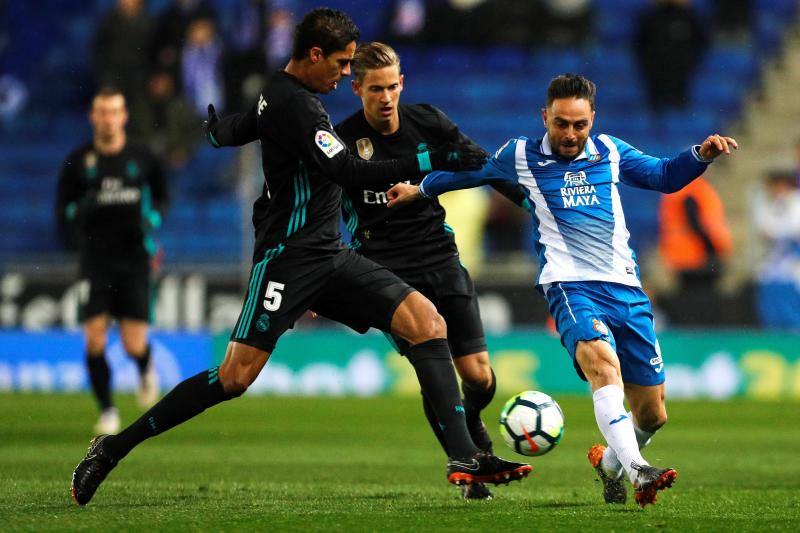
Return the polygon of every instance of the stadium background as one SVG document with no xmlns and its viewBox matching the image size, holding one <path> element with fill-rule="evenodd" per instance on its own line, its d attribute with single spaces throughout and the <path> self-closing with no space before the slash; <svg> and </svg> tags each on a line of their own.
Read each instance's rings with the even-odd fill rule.
<svg viewBox="0 0 800 533">
<path fill-rule="evenodd" d="M 639 55 L 638 19 L 654 4 L 632 0 L 575 1 L 559 12 L 558 2 L 512 2 L 504 9 L 520 18 L 515 26 L 488 2 L 462 11 L 443 2 L 386 1 L 329 3 L 352 12 L 366 40 L 383 39 L 397 44 L 407 78 L 403 102 L 431 102 L 446 111 L 463 129 L 491 152 L 513 135 L 542 133 L 537 115 L 550 77 L 567 70 L 581 73 L 598 83 L 596 132 L 609 132 L 654 155 L 669 156 L 716 130 L 737 136 L 744 147 L 732 162 L 716 162 L 706 176 L 723 200 L 734 251 L 714 264 L 715 280 L 702 286 L 683 286 L 659 254 L 659 194 L 623 187 L 622 194 L 633 246 L 642 261 L 645 284 L 654 300 L 670 375 L 670 395 L 723 397 L 740 394 L 800 398 L 800 373 L 793 313 L 800 314 L 794 276 L 764 281 L 770 245 L 753 227 L 752 200 L 764 186 L 763 176 L 778 169 L 796 172 L 793 148 L 799 134 L 791 116 L 798 104 L 788 95 L 798 74 L 795 1 L 694 2 L 690 7 L 706 35 L 691 53 L 699 62 L 689 78 L 686 103 L 665 109 L 652 110 Z M 102 67 L 117 56 L 106 57 L 97 37 L 116 2 L 53 0 L 36 3 L 5 2 L 0 8 L 4 22 L 0 58 L 0 192 L 4 200 L 0 254 L 0 391 L 74 391 L 86 388 L 76 310 L 74 255 L 60 241 L 53 216 L 56 174 L 68 150 L 91 135 L 85 114 L 92 93 L 102 80 L 123 76 L 126 69 Z M 199 128 L 204 101 L 187 77 L 175 98 L 192 118 L 180 133 L 186 140 L 177 153 L 162 136 L 138 134 L 169 160 L 172 204 L 158 239 L 165 255 L 155 288 L 155 359 L 165 387 L 220 358 L 224 341 L 239 312 L 251 251 L 250 205 L 262 178 L 256 150 L 214 150 L 200 141 Z M 491 347 L 505 392 L 538 387 L 553 392 L 582 392 L 556 339 L 547 329 L 547 308 L 532 286 L 535 270 L 528 233 L 529 218 L 485 191 L 462 191 L 444 197 L 466 263 L 476 279 Z M 371 394 L 415 390 L 410 367 L 398 360 L 380 334 L 358 337 L 325 321 L 306 319 L 286 337 L 254 391 L 287 394 Z M 242 23 L 260 3 L 268 12 L 260 38 L 271 44 L 265 60 L 278 69 L 289 44 L 287 29 L 315 2 L 220 0 L 206 4 L 214 25 L 218 106 L 234 112 L 224 99 L 228 59 L 249 45 L 241 41 Z M 323 99 L 335 122 L 351 113 L 359 104 L 346 83 Z M 113 339 L 110 353 L 116 386 L 129 390 L 135 383 L 134 369 Z M 152 94 L 138 94 L 132 104 L 131 136 L 146 130 L 135 112 L 153 101 Z M 145 3 L 144 13 L 156 22 L 172 6 L 164 0 Z M 765 319 L 758 306 L 778 309 L 785 321 Z M 442 18 L 455 17 L 462 31 L 443 30 Z M 242 103 L 258 83 L 242 82 Z M 741 10 L 738 19 L 724 13 Z"/>
<path fill-rule="evenodd" d="M 667 69 L 668 55 L 697 57 L 683 105 L 654 111 L 639 61 L 638 20 L 654 3 L 636 0 L 504 1 L 386 0 L 325 2 L 349 12 L 362 29 L 363 40 L 383 39 L 397 46 L 407 78 L 403 101 L 435 103 L 490 152 L 512 135 L 541 135 L 538 113 L 550 77 L 566 71 L 582 73 L 598 83 L 596 132 L 611 133 L 654 155 L 669 156 L 715 131 L 735 136 L 743 148 L 729 161 L 717 161 L 706 176 L 724 204 L 731 250 L 712 261 L 710 282 L 688 286 L 660 255 L 660 195 L 622 187 L 623 203 L 647 290 L 653 298 L 667 367 L 670 422 L 646 454 L 678 466 L 683 479 L 655 508 L 637 514 L 599 507 L 599 492 L 584 458 L 587 445 L 599 439 L 583 385 L 548 325 L 546 307 L 531 285 L 536 273 L 528 239 L 527 217 L 483 190 L 446 195 L 449 218 L 478 289 L 499 391 L 485 417 L 496 440 L 496 416 L 508 395 L 534 387 L 557 397 L 567 416 L 567 433 L 558 450 L 536 461 L 532 480 L 503 489 L 489 506 L 460 506 L 441 478 L 442 458 L 423 419 L 412 369 L 378 333 L 359 337 L 335 325 L 306 317 L 282 341 L 263 374 L 244 397 L 148 443 L 113 475 L 89 508 L 73 509 L 66 489 L 69 473 L 82 453 L 97 411 L 86 389 L 82 335 L 77 322 L 74 255 L 60 243 L 53 215 L 57 171 L 71 147 L 91 137 L 85 113 L 100 76 L 95 38 L 114 0 L 0 1 L 0 487 L 0 520 L 9 530 L 120 529 L 423 530 L 543 530 L 674 528 L 684 530 L 798 529 L 796 446 L 800 411 L 800 309 L 795 252 L 800 233 L 786 218 L 785 242 L 766 238 L 754 217 L 754 205 L 763 198 L 768 174 L 798 176 L 800 54 L 796 0 L 698 0 L 688 3 L 707 38 L 700 47 L 675 45 L 655 56 L 657 69 Z M 171 209 L 158 236 L 164 255 L 155 290 L 153 355 L 164 389 L 218 361 L 240 308 L 251 251 L 250 206 L 261 178 L 257 150 L 213 150 L 202 141 L 199 127 L 206 101 L 193 102 L 189 84 L 173 100 L 190 120 L 175 127 L 180 143 L 162 134 L 145 137 L 170 160 Z M 266 34 L 273 68 L 280 68 L 290 26 L 317 1 L 212 0 L 219 45 L 246 55 L 248 34 L 242 25 L 260 4 L 272 9 Z M 137 373 L 113 334 L 108 352 L 116 391 L 133 391 Z M 346 83 L 323 100 L 336 122 L 359 105 Z M 118 403 L 125 423 L 139 415 L 131 395 L 120 394 Z M 145 11 L 157 20 L 175 1 L 150 0 Z M 135 63 L 148 63 L 150 55 L 127 50 Z"/>
</svg>

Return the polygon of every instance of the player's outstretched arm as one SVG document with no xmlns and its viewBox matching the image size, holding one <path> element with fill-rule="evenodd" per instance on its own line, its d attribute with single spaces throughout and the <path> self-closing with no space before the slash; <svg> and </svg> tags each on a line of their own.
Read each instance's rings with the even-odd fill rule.
<svg viewBox="0 0 800 533">
<path fill-rule="evenodd" d="M 513 139 L 506 143 L 480 168 L 476 170 L 453 172 L 434 171 L 425 177 L 418 187 L 409 188 L 407 184 L 397 184 L 387 192 L 388 207 L 416 199 L 420 197 L 434 197 L 449 191 L 472 188 L 488 184 L 503 182 L 518 186 L 515 164 L 515 152 L 517 140 Z"/>
<path fill-rule="evenodd" d="M 218 115 L 213 104 L 208 104 L 208 118 L 203 123 L 203 130 L 209 143 L 216 148 L 227 146 L 241 146 L 259 139 L 255 105 L 249 112 L 235 114 L 222 118 Z"/>
<path fill-rule="evenodd" d="M 653 190 L 665 193 L 671 193 L 680 190 L 705 172 L 708 166 L 715 158 L 723 153 L 730 154 L 732 149 L 738 149 L 738 143 L 732 138 L 715 134 L 708 137 L 699 145 L 695 145 L 672 158 L 658 158 L 645 154 L 619 139 L 605 135 L 597 137 L 611 149 L 619 153 L 619 177 L 621 181 L 631 186 Z"/>
</svg>

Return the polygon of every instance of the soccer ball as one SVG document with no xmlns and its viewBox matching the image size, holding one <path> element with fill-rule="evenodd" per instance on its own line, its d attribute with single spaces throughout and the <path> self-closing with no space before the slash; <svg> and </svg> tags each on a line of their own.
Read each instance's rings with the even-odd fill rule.
<svg viewBox="0 0 800 533">
<path fill-rule="evenodd" d="M 525 391 L 514 396 L 508 400 L 501 411 L 500 424 L 500 431 L 508 446 L 518 453 L 527 456 L 537 456 L 545 454 L 554 448 L 562 438 L 564 431 L 564 418 L 562 410 L 555 400 L 547 394 L 537 391 Z"/>
</svg>

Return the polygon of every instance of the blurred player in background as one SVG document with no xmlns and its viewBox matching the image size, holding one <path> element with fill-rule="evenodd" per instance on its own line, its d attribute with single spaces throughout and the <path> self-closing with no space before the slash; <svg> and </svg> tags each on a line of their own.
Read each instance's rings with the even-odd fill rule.
<svg viewBox="0 0 800 533">
<path fill-rule="evenodd" d="M 386 193 L 391 184 L 376 186 L 353 186 L 343 189 L 342 204 L 345 221 L 353 236 L 351 248 L 389 269 L 429 299 L 447 323 L 447 337 L 456 369 L 462 380 L 463 404 L 471 437 L 477 446 L 488 453 L 492 451 L 491 439 L 479 415 L 492 400 L 496 387 L 495 377 L 491 367 L 474 287 L 468 272 L 460 263 L 453 231 L 445 222 L 445 211 L 436 199 L 412 203 L 395 210 L 388 210 Z M 336 126 L 336 131 L 349 150 L 366 160 L 379 161 L 411 156 L 451 141 L 477 146 L 440 110 L 428 104 L 400 105 L 404 81 L 398 55 L 386 44 L 375 42 L 358 46 L 353 59 L 353 89 L 364 107 Z M 446 442 L 430 400 L 423 394 L 424 414 L 446 453 Z M 483 483 L 461 486 L 466 499 L 490 499 L 492 494 Z M 519 205 L 526 198 L 520 186 L 501 183 L 497 187 L 508 186 L 506 191 Z M 396 335 L 390 335 L 390 339 L 401 354 L 409 355 L 410 343 Z M 419 183 L 421 176 L 407 182 Z"/>
<path fill-rule="evenodd" d="M 588 455 L 604 485 L 604 496 L 607 503 L 625 503 L 627 496 L 622 474 L 634 485 L 636 502 L 643 506 L 655 502 L 658 491 L 670 487 L 677 476 L 675 469 L 651 467 L 639 452 L 667 420 L 664 398 L 664 364 L 655 334 L 650 303 L 641 286 L 635 254 L 628 245 L 628 236 L 617 183 L 668 193 L 678 191 L 703 173 L 713 159 L 738 147 L 734 139 L 715 134 L 671 159 L 660 159 L 644 154 L 623 141 L 607 135 L 590 135 L 594 117 L 595 85 L 582 76 L 567 74 L 554 78 L 548 89 L 546 107 L 541 114 L 547 133 L 539 139 L 513 138 L 504 144 L 481 170 L 473 172 L 433 172 L 418 186 L 398 184 L 389 191 L 390 206 L 419 198 L 434 197 L 448 191 L 502 181 L 524 186 L 534 221 L 533 230 L 539 264 L 537 287 L 547 300 L 559 332 L 580 377 L 591 384 L 596 421 L 609 446 L 594 445 Z M 624 402 L 626 396 L 632 411 L 625 411 Z"/>
<path fill-rule="evenodd" d="M 359 32 L 352 20 L 343 12 L 320 7 L 308 13 L 296 29 L 292 58 L 284 70 L 273 73 L 251 110 L 220 120 L 209 105 L 208 138 L 214 146 L 238 146 L 260 140 L 265 181 L 261 197 L 255 202 L 253 218 L 256 238 L 249 288 L 240 317 L 234 329 L 222 364 L 184 380 L 138 420 L 118 435 L 104 435 L 94 439 L 86 456 L 73 472 L 72 497 L 80 505 L 88 503 L 107 474 L 138 444 L 196 416 L 209 407 L 242 395 L 258 376 L 283 333 L 309 309 L 365 333 L 371 326 L 395 334 L 410 342 L 409 356 L 423 391 L 429 399 L 440 422 L 450 455 L 446 476 L 451 483 L 504 482 L 525 477 L 531 470 L 529 465 L 505 461 L 479 449 L 470 438 L 446 336 L 446 325 L 430 301 L 389 271 L 340 244 L 341 187 L 361 186 L 422 176 L 432 169 L 476 169 L 483 165 L 488 154 L 469 145 L 448 144 L 421 153 L 386 161 L 365 162 L 350 153 L 335 133 L 317 93 L 326 94 L 336 89 L 343 76 L 348 76 Z"/>
<path fill-rule="evenodd" d="M 110 317 L 118 318 L 123 348 L 136 364 L 140 377 L 138 401 L 146 409 L 154 404 L 158 395 L 157 377 L 151 360 L 148 329 L 151 307 L 151 261 L 157 251 L 150 232 L 160 226 L 168 202 L 167 189 L 161 165 L 147 147 L 128 142 L 125 127 L 128 117 L 125 98 L 120 91 L 106 87 L 93 98 L 89 117 L 93 130 L 93 140 L 69 154 L 59 176 L 57 199 L 57 218 L 65 235 L 78 246 L 81 282 L 79 286 L 80 318 L 84 324 L 88 372 L 92 390 L 102 411 L 95 427 L 96 433 L 116 433 L 121 422 L 111 397 L 111 372 L 105 355 Z"/>
</svg>

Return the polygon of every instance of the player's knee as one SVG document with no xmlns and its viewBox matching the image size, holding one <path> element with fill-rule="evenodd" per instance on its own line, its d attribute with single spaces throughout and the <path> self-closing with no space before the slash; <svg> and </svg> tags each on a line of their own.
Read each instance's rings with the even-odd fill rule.
<svg viewBox="0 0 800 533">
<path fill-rule="evenodd" d="M 472 389 L 487 390 L 491 387 L 493 378 L 492 370 L 488 361 L 467 361 L 468 357 L 453 359 L 460 378 Z"/>
<path fill-rule="evenodd" d="M 415 321 L 414 335 L 416 342 L 422 342 L 433 339 L 441 339 L 447 337 L 447 331 L 446 324 L 442 316 L 438 313 L 433 305 L 429 303 L 424 310 Z"/>
<path fill-rule="evenodd" d="M 255 380 L 257 376 L 250 372 L 248 368 L 240 368 L 236 368 L 225 373 L 221 367 L 219 373 L 221 383 L 224 391 L 230 397 L 237 397 L 243 394 Z"/>
<path fill-rule="evenodd" d="M 612 350 L 606 348 L 601 341 L 581 341 L 576 351 L 576 358 L 581 368 L 589 381 L 593 383 L 607 384 L 619 382 L 621 379 L 621 374 L 618 361 Z"/>
<path fill-rule="evenodd" d="M 667 420 L 667 415 L 665 409 L 661 409 L 657 410 L 648 410 L 640 413 L 637 417 L 636 421 L 639 428 L 650 433 L 654 433 L 666 424 Z"/>
<path fill-rule="evenodd" d="M 95 356 L 101 356 L 105 349 L 107 340 L 106 335 L 101 333 L 102 334 L 91 334 L 87 335 L 86 339 L 86 343 L 87 351 L 90 357 Z"/>
<path fill-rule="evenodd" d="M 146 342 L 138 339 L 134 340 L 128 339 L 123 339 L 122 343 L 124 349 L 126 353 L 133 357 L 138 357 L 144 354 L 146 350 Z"/>
</svg>

